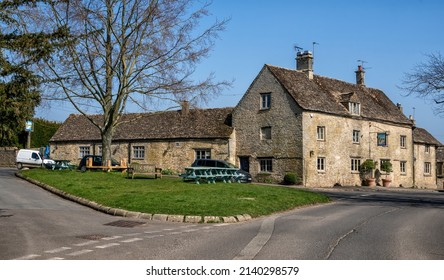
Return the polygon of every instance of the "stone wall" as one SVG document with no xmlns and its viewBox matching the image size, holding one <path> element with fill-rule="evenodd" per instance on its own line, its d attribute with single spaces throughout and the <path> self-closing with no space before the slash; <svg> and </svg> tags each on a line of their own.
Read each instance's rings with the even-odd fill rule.
<svg viewBox="0 0 444 280">
<path fill-rule="evenodd" d="M 414 147 L 415 167 L 415 187 L 420 188 L 430 188 L 437 189 L 436 163 L 436 150 L 435 146 L 429 146 L 428 152 L 426 149 L 426 145 L 420 144 L 415 143 Z M 430 163 L 430 173 L 425 173 L 425 163 Z"/>
<path fill-rule="evenodd" d="M 237 148 L 237 157 L 249 157 L 249 171 L 252 176 L 254 181 L 273 182 L 281 182 L 286 173 L 295 173 L 302 178 L 302 111 L 271 74 L 268 69 L 264 68 L 233 111 L 233 126 L 236 130 Z M 261 172 L 260 167 L 260 160 L 266 158 L 271 158 L 272 162 L 272 172 Z M 261 94 L 271 93 L 271 107 L 268 109 L 261 109 Z M 266 139 L 261 138 L 261 128 L 270 127 L 271 131 L 271 139 Z"/>
<path fill-rule="evenodd" d="M 188 140 L 166 141 L 143 141 L 127 143 L 123 142 L 113 143 L 112 148 L 112 157 L 118 161 L 124 159 L 129 163 L 134 162 L 154 164 L 163 169 L 168 169 L 178 173 L 183 172 L 185 167 L 190 166 L 195 159 L 197 149 L 205 149 L 211 151 L 211 158 L 225 160 L 234 163 L 235 141 L 226 139 L 204 139 L 202 140 Z M 84 142 L 82 143 L 51 143 L 51 154 L 53 159 L 62 159 L 69 160 L 77 165 L 80 161 L 79 150 L 80 146 L 89 146 L 91 154 L 99 155 L 101 143 L 92 143 Z M 145 151 L 145 155 L 143 159 L 135 159 L 133 153 L 133 146 L 143 146 Z"/>
<path fill-rule="evenodd" d="M 358 186 L 362 184 L 362 175 L 357 171 L 352 171 L 351 166 L 352 159 L 356 159 L 363 163 L 367 158 L 377 162 L 376 173 L 377 182 L 382 185 L 381 179 L 387 177 L 379 171 L 379 164 L 381 160 L 390 160 L 393 166 L 393 171 L 388 177 L 392 179 L 391 187 L 411 187 L 413 183 L 412 178 L 413 172 L 412 149 L 412 133 L 410 127 L 399 126 L 363 120 L 359 118 L 347 118 L 319 113 L 304 112 L 303 118 L 304 133 L 303 137 L 304 147 L 304 169 L 305 179 L 304 184 L 309 187 L 321 186 L 326 187 L 335 185 L 350 186 Z M 387 146 L 377 146 L 377 133 L 384 133 L 388 133 Z M 325 128 L 325 140 L 317 140 L 317 129 L 320 125 Z M 318 171 L 318 158 L 325 158 L 325 170 Z M 400 135 L 406 136 L 406 144 L 405 148 L 400 147 Z M 359 141 L 353 142 L 353 130 L 359 131 Z M 406 173 L 400 171 L 400 161 L 405 162 Z"/>
<path fill-rule="evenodd" d="M 19 148 L 13 147 L 0 147 L 0 166 L 3 167 L 11 167 L 15 166 L 16 156 L 18 149 Z"/>
</svg>

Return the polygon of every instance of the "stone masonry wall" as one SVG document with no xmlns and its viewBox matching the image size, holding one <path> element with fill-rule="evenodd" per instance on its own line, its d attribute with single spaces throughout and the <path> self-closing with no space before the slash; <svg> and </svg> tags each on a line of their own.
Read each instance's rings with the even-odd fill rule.
<svg viewBox="0 0 444 280">
<path fill-rule="evenodd" d="M 415 187 L 420 188 L 428 188 L 437 189 L 436 163 L 436 151 L 435 146 L 429 146 L 428 152 L 426 149 L 426 145 L 422 144 L 416 144 L 416 142 L 414 146 L 415 166 Z M 430 171 L 431 172 L 427 173 L 424 166 L 426 162 L 430 164 Z"/>
<path fill-rule="evenodd" d="M 249 171 L 252 176 L 254 181 L 275 182 L 281 182 L 285 174 L 290 172 L 295 173 L 300 177 L 302 176 L 302 112 L 293 99 L 289 96 L 266 68 L 265 68 L 250 87 L 233 112 L 233 126 L 236 130 L 237 148 L 237 155 L 241 157 L 249 157 Z M 261 110 L 261 93 L 271 93 L 271 108 Z M 260 160 L 266 158 L 272 158 L 272 172 L 261 172 L 260 167 Z M 270 127 L 271 131 L 271 139 L 261 139 L 261 128 Z"/>
<path fill-rule="evenodd" d="M 377 182 L 382 184 L 381 179 L 386 177 L 378 172 L 380 160 L 390 160 L 393 166 L 393 171 L 389 176 L 392 180 L 391 187 L 401 186 L 412 187 L 413 166 L 412 157 L 412 133 L 410 127 L 397 126 L 376 122 L 365 121 L 359 118 L 345 118 L 326 114 L 305 112 L 303 116 L 304 133 L 303 137 L 304 147 L 304 171 L 305 179 L 304 184 L 309 187 L 330 187 L 336 184 L 344 186 L 357 186 L 362 184 L 362 178 L 358 171 L 351 171 L 351 159 L 358 159 L 362 164 L 367 158 L 378 162 L 376 174 Z M 388 132 L 388 146 L 377 146 L 377 133 Z M 325 127 L 325 140 L 317 140 L 317 126 Z M 325 158 L 325 171 L 318 171 L 318 158 Z M 400 135 L 406 136 L 406 148 L 400 148 Z M 359 131 L 360 135 L 358 143 L 353 141 L 353 130 Z M 405 162 L 406 172 L 401 172 L 400 161 Z"/>
<path fill-rule="evenodd" d="M 18 149 L 15 147 L 0 147 L 0 166 L 3 167 L 11 167 L 15 166 L 16 156 Z"/>
<path fill-rule="evenodd" d="M 231 141 L 220 139 L 209 139 L 207 140 L 189 140 L 167 141 L 145 141 L 126 143 L 114 143 L 112 146 L 112 157 L 118 161 L 125 159 L 129 162 L 150 163 L 162 168 L 171 170 L 177 173 L 183 172 L 185 167 L 190 166 L 195 159 L 196 153 L 196 149 L 210 149 L 212 159 L 219 159 L 228 161 L 234 163 L 233 155 L 235 147 L 230 146 Z M 77 164 L 80 162 L 79 149 L 80 146 L 90 146 L 90 154 L 99 154 L 100 143 L 51 143 L 51 154 L 53 159 L 64 159 L 69 160 L 73 163 Z M 134 159 L 131 147 L 140 146 L 145 147 L 145 157 L 142 159 Z"/>
</svg>

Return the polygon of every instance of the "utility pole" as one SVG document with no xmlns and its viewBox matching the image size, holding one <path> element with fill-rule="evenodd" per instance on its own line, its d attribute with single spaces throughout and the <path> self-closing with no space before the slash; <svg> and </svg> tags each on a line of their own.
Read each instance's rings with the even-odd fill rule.
<svg viewBox="0 0 444 280">
<path fill-rule="evenodd" d="M 31 133 L 33 130 L 33 121 L 31 120 L 27 120 L 25 124 L 25 131 L 27 132 L 27 136 L 26 149 L 30 149 L 31 147 Z"/>
</svg>

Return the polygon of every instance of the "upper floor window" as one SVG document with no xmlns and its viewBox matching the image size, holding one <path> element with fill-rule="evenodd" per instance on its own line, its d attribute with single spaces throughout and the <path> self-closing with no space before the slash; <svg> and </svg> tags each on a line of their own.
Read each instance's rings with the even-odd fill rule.
<svg viewBox="0 0 444 280">
<path fill-rule="evenodd" d="M 425 148 L 425 153 L 430 153 L 430 145 L 426 145 Z"/>
<path fill-rule="evenodd" d="M 261 130 L 261 140 L 270 140 L 271 138 L 271 127 L 262 127 Z"/>
<path fill-rule="evenodd" d="M 144 159 L 145 155 L 145 147 L 143 146 L 133 146 L 133 158 L 136 159 Z"/>
<path fill-rule="evenodd" d="M 388 137 L 387 133 L 383 132 L 385 133 L 377 133 L 377 146 L 388 146 L 387 139 L 387 135 Z"/>
<path fill-rule="evenodd" d="M 358 130 L 353 130 L 352 139 L 354 144 L 355 143 L 360 143 L 360 131 Z"/>
<path fill-rule="evenodd" d="M 406 147 L 406 136 L 402 135 L 400 137 L 400 147 L 405 149 Z"/>
<path fill-rule="evenodd" d="M 79 149 L 79 158 L 82 158 L 87 155 L 90 155 L 90 146 L 80 146 Z"/>
<path fill-rule="evenodd" d="M 325 141 L 325 127 L 323 126 L 318 126 L 317 129 L 317 140 Z"/>
<path fill-rule="evenodd" d="M 354 115 L 360 115 L 360 104 L 361 103 L 351 102 L 349 104 L 349 112 Z"/>
<path fill-rule="evenodd" d="M 270 109 L 271 105 L 271 93 L 262 93 L 261 96 L 261 105 L 260 109 L 263 110 Z"/>
</svg>

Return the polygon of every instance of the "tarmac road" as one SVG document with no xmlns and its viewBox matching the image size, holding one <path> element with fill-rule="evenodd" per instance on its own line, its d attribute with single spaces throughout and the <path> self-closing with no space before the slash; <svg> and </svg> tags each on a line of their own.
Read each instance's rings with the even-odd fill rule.
<svg viewBox="0 0 444 280">
<path fill-rule="evenodd" d="M 299 259 L 304 260 L 349 259 L 444 259 L 444 193 L 425 191 L 378 191 L 365 189 L 351 190 L 317 190 L 328 194 L 335 200 L 331 203 L 297 209 L 237 224 L 195 224 L 149 221 L 110 216 L 60 198 L 14 176 L 15 169 L 0 168 L 0 259 L 93 259 L 97 260 L 120 259 L 177 259 L 181 260 L 218 259 L 226 260 L 237 259 Z"/>
</svg>

